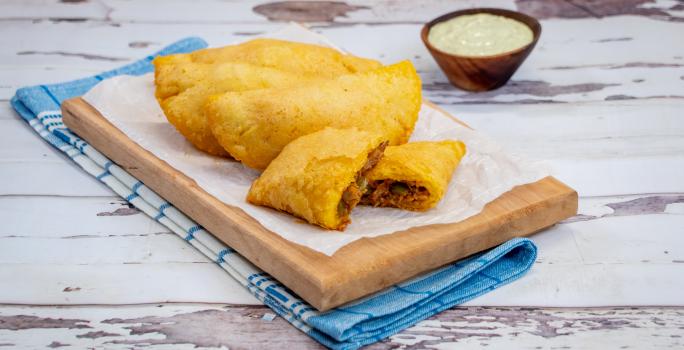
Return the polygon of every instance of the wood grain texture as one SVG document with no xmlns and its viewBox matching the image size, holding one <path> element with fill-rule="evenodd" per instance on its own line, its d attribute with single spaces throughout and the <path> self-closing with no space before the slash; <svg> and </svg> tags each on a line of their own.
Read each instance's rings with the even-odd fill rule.
<svg viewBox="0 0 684 350">
<path fill-rule="evenodd" d="M 679 31 L 679 23 L 659 20 L 641 16 L 610 16 L 602 19 L 580 18 L 571 20 L 551 18 L 542 21 L 544 32 L 536 47 L 508 84 L 493 93 L 474 94 L 461 91 L 451 86 L 420 40 L 419 34 L 422 24 L 438 15 L 453 10 L 448 2 L 419 10 L 417 5 L 405 10 L 406 2 L 388 8 L 378 5 L 374 6 L 373 12 L 387 16 L 412 15 L 411 23 L 384 22 L 380 25 L 373 24 L 369 18 L 344 26 L 319 26 L 314 29 L 349 51 L 390 63 L 409 58 L 418 69 L 426 88 L 426 97 L 441 105 L 544 103 L 570 103 L 619 99 L 684 98 L 684 86 L 681 82 L 684 48 L 676 36 L 668 34 Z M 112 59 L 133 60 L 146 55 L 182 37 L 198 34 L 212 45 L 223 45 L 277 29 L 282 26 L 283 22 L 233 22 L 229 25 L 209 21 L 179 24 L 151 21 L 160 11 L 143 11 L 150 4 L 133 5 L 140 7 L 136 15 L 148 18 L 148 22 L 63 22 L 22 20 L 0 21 L 0 30 L 9 38 L 29 38 L 30 48 L 21 40 L 5 40 L 4 50 L 0 54 L 0 99 L 8 99 L 16 88 L 28 84 L 62 81 L 113 68 L 123 63 Z M 184 18 L 197 11 L 209 14 L 210 6 L 198 7 L 190 3 L 183 3 Z M 239 3 L 229 10 L 210 14 L 224 17 L 234 13 L 244 17 L 237 7 L 246 3 Z M 574 54 L 563 54 L 571 44 Z M 510 2 L 502 1 L 501 6 L 511 8 Z M 229 2 L 218 2 L 217 6 L 230 6 Z M 363 31 L 363 40 L 358 40 L 359 31 Z M 89 32 L 79 31 L 81 27 L 87 27 Z M 128 4 L 122 2 L 114 5 L 122 7 Z M 65 43 L 64 37 L 74 38 Z M 618 36 L 613 28 L 620 28 Z M 359 14 L 370 10 L 352 12 Z M 243 10 L 251 11 L 250 5 Z"/>
<path fill-rule="evenodd" d="M 424 272 L 501 243 L 513 237 L 528 235 L 575 214 L 577 206 L 577 193 L 560 182 L 549 177 L 532 184 L 517 187 L 486 206 L 482 213 L 460 223 L 425 226 L 370 239 L 359 240 L 342 248 L 330 257 L 290 242 L 264 228 L 241 210 L 224 204 L 198 187 L 196 183 L 140 147 L 124 135 L 81 98 L 66 100 L 62 105 L 64 122 L 76 133 L 195 220 L 228 245 L 235 249 L 252 262 L 275 277 L 319 310 L 324 310 L 361 297 Z"/>
<path fill-rule="evenodd" d="M 533 237 L 541 253 L 529 277 L 473 301 L 471 305 L 531 305 L 527 308 L 461 308 L 447 311 L 372 347 L 378 349 L 453 348 L 602 349 L 682 348 L 681 308 L 658 307 L 666 300 L 670 305 L 681 305 L 684 258 L 684 205 L 679 199 L 684 192 L 684 131 L 680 113 L 684 106 L 684 43 L 681 38 L 682 3 L 675 1 L 480 0 L 476 1 L 347 1 L 319 5 L 304 18 L 318 31 L 349 51 L 389 63 L 409 57 L 420 71 L 427 97 L 469 124 L 519 152 L 547 161 L 564 181 L 580 192 L 579 215 Z M 134 249 L 99 250 L 105 263 L 98 263 L 94 251 L 79 262 L 81 240 L 111 239 L 121 246 L 138 242 L 142 236 L 172 235 L 143 215 L 97 216 L 123 207 L 110 191 L 55 153 L 19 122 L 7 102 L 17 88 L 26 85 L 67 80 L 97 73 L 144 56 L 188 34 L 204 37 L 211 45 L 222 45 L 276 29 L 298 12 L 299 7 L 272 1 L 168 0 L 163 5 L 144 1 L 92 0 L 86 1 L 24 0 L 0 2 L 0 119 L 13 121 L 2 125 L 5 137 L 0 140 L 0 235 L 14 241 L 34 263 L 1 264 L 0 302 L 32 304 L 93 304 L 180 301 L 243 303 L 223 271 L 184 251 L 175 253 L 150 247 L 150 258 Z M 277 318 L 278 327 L 263 327 L 260 319 L 269 309 L 197 304 L 158 304 L 134 306 L 0 307 L 0 312 L 13 326 L 0 330 L 0 348 L 34 349 L 39 348 L 75 349 L 92 348 L 206 349 L 204 339 L 218 340 L 235 349 L 284 347 L 320 349 L 318 345 Z M 523 11 L 541 20 L 544 30 L 537 47 L 507 85 L 493 92 L 472 94 L 451 87 L 417 36 L 424 22 L 452 10 L 483 6 Z M 567 306 L 627 304 L 653 307 L 548 309 L 534 306 L 563 302 Z M 172 316 L 203 312 L 213 322 L 200 328 Z M 182 324 L 189 331 L 172 333 L 157 321 Z M 47 238 L 74 243 L 57 243 L 66 250 L 46 250 Z M 141 323 L 102 323 L 112 319 L 152 321 L 148 329 Z M 211 288 L 175 288 L 178 282 Z M 211 317 L 217 308 L 229 315 Z"/>
<path fill-rule="evenodd" d="M 269 321 L 264 316 L 273 313 L 265 306 L 243 306 L 187 304 L 154 304 L 144 305 L 85 307 L 65 307 L 61 308 L 0 306 L 0 342 L 19 349 L 54 347 L 65 349 L 99 348 L 116 349 L 144 348 L 153 350 L 162 349 L 281 349 L 285 346 L 298 349 L 323 349 L 323 347 L 279 317 Z M 558 349 L 584 349 L 598 346 L 602 349 L 676 349 L 684 346 L 684 309 L 680 307 L 672 308 L 594 308 L 572 309 L 496 307 L 457 307 L 421 322 L 399 334 L 365 348 L 374 350 L 391 349 L 472 349 L 491 348 Z"/>
<path fill-rule="evenodd" d="M 80 178 L 82 172 L 76 164 L 70 161 L 68 157 L 39 138 L 27 123 L 19 119 L 12 110 L 12 119 L 0 119 L 0 128 L 6 133 L 4 137 L 0 138 L 0 179 L 0 195 L 62 194 L 69 195 L 76 195 L 84 193 L 103 196 L 111 195 L 112 191 L 95 179 Z M 81 181 L 73 181 L 77 177 Z"/>
<path fill-rule="evenodd" d="M 0 247 L 6 245 L 23 248 L 3 251 L 9 256 L 0 267 L 0 280 L 6 281 L 0 289 L 0 303 L 77 305 L 98 304 L 156 303 L 166 301 L 253 304 L 259 303 L 202 254 L 186 247 L 186 243 L 143 214 L 123 216 L 98 216 L 103 212 L 111 212 L 124 207 L 120 200 L 106 197 L 0 197 L 0 221 L 5 223 L 0 232 Z M 539 248 L 538 260 L 529 275 L 515 283 L 469 302 L 473 306 L 536 306 L 681 305 L 681 296 L 677 293 L 684 288 L 683 268 L 684 254 L 684 214 L 683 194 L 638 195 L 580 198 L 578 215 L 531 237 Z M 602 288 L 592 288 L 598 278 Z M 183 288 L 176 287 L 178 280 L 184 281 Z M 35 220 L 37 213 L 42 213 L 43 220 Z M 81 288 L 76 291 L 64 292 L 66 288 Z M 83 247 L 89 247 L 87 252 L 74 254 L 83 251 Z M 153 243 L 142 248 L 138 245 Z"/>
<path fill-rule="evenodd" d="M 597 101 L 563 105 L 553 104 L 533 104 L 441 105 L 445 110 L 492 137 L 511 151 L 548 163 L 556 177 L 586 197 L 647 193 L 684 193 L 684 183 L 680 180 L 684 175 L 684 123 L 680 123 L 682 103 L 675 99 L 639 99 L 641 100 Z M 113 195 L 110 190 L 84 173 L 74 164 L 44 142 L 36 139 L 29 127 L 8 108 L 5 115 L 0 109 L 0 119 L 7 136 L 1 139 L 0 173 L 7 174 L 5 182 L 0 182 L 0 194 L 25 195 L 98 196 Z M 47 182 L 48 174 L 53 182 Z M 31 172 L 32 166 L 39 170 Z"/>
<path fill-rule="evenodd" d="M 253 304 L 258 302 L 204 256 L 188 247 L 182 239 L 141 213 L 123 216 L 103 216 L 98 214 L 126 208 L 121 199 L 101 197 L 6 196 L 0 199 L 0 248 L 7 244 L 5 260 L 0 266 L 0 280 L 7 281 L 0 290 L 0 303 L 77 305 L 82 304 L 125 304 L 133 302 L 153 303 L 166 301 Z M 683 194 L 649 194 L 643 195 L 596 197 L 580 197 L 578 215 L 531 237 L 540 249 L 538 259 L 529 277 L 468 303 L 477 306 L 512 305 L 526 306 L 651 305 L 680 305 L 682 300 L 677 291 L 684 289 L 684 270 L 680 267 L 684 258 L 684 236 L 678 233 L 684 230 L 684 211 Z M 588 288 L 598 277 L 607 288 Z M 179 279 L 189 288 L 176 288 Z M 84 247 L 89 247 L 87 253 L 78 254 Z M 36 220 L 36 213 L 42 213 L 42 220 Z M 65 293 L 65 288 L 80 289 Z M 152 241 L 156 244 L 139 247 Z M 651 232 L 646 238 L 642 232 Z"/>
<path fill-rule="evenodd" d="M 659 0 L 612 0 L 599 2 L 551 0 L 489 0 L 448 2 L 437 0 L 427 0 L 418 2 L 385 0 L 375 1 L 352 0 L 342 1 L 265 1 L 239 0 L 228 3 L 214 0 L 203 0 L 192 3 L 181 0 L 166 1 L 164 7 L 159 7 L 153 2 L 134 3 L 127 1 L 29 0 L 4 2 L 0 7 L 0 20 L 47 20 L 57 22 L 76 22 L 95 21 L 121 23 L 129 22 L 186 24 L 197 23 L 256 23 L 297 21 L 331 26 L 335 25 L 409 23 L 423 22 L 450 11 L 475 7 L 497 7 L 520 11 L 541 19 L 597 19 L 618 16 L 637 16 L 660 21 L 682 22 L 681 5 L 675 1 Z"/>
</svg>

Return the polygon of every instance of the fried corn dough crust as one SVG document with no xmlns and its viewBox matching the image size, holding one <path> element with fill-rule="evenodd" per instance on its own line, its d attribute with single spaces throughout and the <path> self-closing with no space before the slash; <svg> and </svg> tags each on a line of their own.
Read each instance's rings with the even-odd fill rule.
<svg viewBox="0 0 684 350">
<path fill-rule="evenodd" d="M 283 87 L 303 85 L 316 79 L 282 71 L 243 63 L 223 63 L 206 66 L 211 73 L 203 80 L 198 81 L 191 87 L 176 95 L 170 96 L 160 100 L 160 105 L 169 122 L 174 125 L 181 134 L 198 149 L 217 156 L 229 156 L 213 135 L 209 126 L 208 120 L 204 113 L 204 105 L 208 96 L 229 91 L 243 91 L 276 87 Z M 194 66 L 206 64 L 187 63 L 179 66 L 188 66 L 188 69 L 194 69 Z"/>
<path fill-rule="evenodd" d="M 350 203 L 343 198 L 348 188 L 355 186 L 359 174 L 369 160 L 369 155 L 383 145 L 383 136 L 359 130 L 355 128 L 347 129 L 327 128 L 298 138 L 287 145 L 252 185 L 248 193 L 247 199 L 249 203 L 270 207 L 293 214 L 311 223 L 328 229 L 343 230 L 349 222 L 349 214 L 360 198 L 349 207 L 340 208 Z"/>
<path fill-rule="evenodd" d="M 255 90 L 243 92 L 232 92 L 210 97 L 205 108 L 214 135 L 223 148 L 232 156 L 250 167 L 262 170 L 273 160 L 288 143 L 297 138 L 329 127 L 340 128 L 355 128 L 383 135 L 392 146 L 406 143 L 413 130 L 421 104 L 421 82 L 412 64 L 408 60 L 399 63 L 368 72 L 346 75 L 333 79 L 293 88 Z"/>
<path fill-rule="evenodd" d="M 158 84 L 156 95 L 158 99 L 163 99 L 169 96 L 177 94 L 192 86 L 199 80 L 215 77 L 211 75 L 211 68 L 205 65 L 188 66 L 183 64 L 194 63 L 212 64 L 230 62 L 239 62 L 277 69 L 292 73 L 321 78 L 332 78 L 340 75 L 366 71 L 376 69 L 383 65 L 378 61 L 345 54 L 331 48 L 315 45 L 272 39 L 254 39 L 240 44 L 200 50 L 185 54 L 178 54 L 156 57 L 153 62 L 155 67 L 155 80 Z"/>
<path fill-rule="evenodd" d="M 396 207 L 407 210 L 418 211 L 425 211 L 437 205 L 444 195 L 454 172 L 466 152 L 466 146 L 461 141 L 448 141 L 426 142 L 413 142 L 398 146 L 391 146 L 386 149 L 384 155 L 377 165 L 365 175 L 369 187 L 361 200 L 361 204 L 388 207 Z"/>
</svg>

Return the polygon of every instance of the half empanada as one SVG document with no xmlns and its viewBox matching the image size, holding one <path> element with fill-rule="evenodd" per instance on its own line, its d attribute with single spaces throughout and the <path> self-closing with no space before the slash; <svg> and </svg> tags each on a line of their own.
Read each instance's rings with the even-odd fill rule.
<svg viewBox="0 0 684 350">
<path fill-rule="evenodd" d="M 459 141 L 450 141 L 426 142 L 413 142 L 398 146 L 391 146 L 386 149 L 383 157 L 374 168 L 365 175 L 367 186 L 360 204 L 386 207 L 395 207 L 407 210 L 418 211 L 424 211 L 434 207 L 443 197 L 454 172 L 466 151 L 465 145 Z"/>
<path fill-rule="evenodd" d="M 209 98 L 206 107 L 206 114 L 209 118 L 212 131 L 218 141 L 231 156 L 256 169 L 264 169 L 290 141 L 327 127 L 342 128 L 354 127 L 382 135 L 392 145 L 406 143 L 413 130 L 421 104 L 421 82 L 413 66 L 408 60 L 403 62 L 368 72 L 353 74 L 294 88 L 252 90 L 244 92 L 230 92 Z"/>
<path fill-rule="evenodd" d="M 362 193 L 358 183 L 362 181 L 363 175 L 378 162 L 387 143 L 382 136 L 356 129 L 341 129 L 327 128 L 298 138 L 287 145 L 252 185 L 246 199 L 251 203 L 270 207 L 293 214 L 311 223 L 330 229 L 343 230 L 350 221 L 349 214 L 359 201 Z"/>
</svg>

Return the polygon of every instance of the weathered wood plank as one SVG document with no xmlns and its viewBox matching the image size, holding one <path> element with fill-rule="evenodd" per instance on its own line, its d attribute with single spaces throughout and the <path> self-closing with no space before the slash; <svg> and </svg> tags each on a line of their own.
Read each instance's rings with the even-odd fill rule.
<svg viewBox="0 0 684 350">
<path fill-rule="evenodd" d="M 246 22 L 261 23 L 271 21 L 294 21 L 320 23 L 358 23 L 419 22 L 449 11 L 472 6 L 471 2 L 447 3 L 431 0 L 419 4 L 408 2 L 376 1 L 372 2 L 364 1 L 308 1 L 308 3 L 292 4 L 263 1 L 234 1 L 227 3 L 220 1 L 203 0 L 190 3 L 183 1 L 166 1 L 163 7 L 153 3 L 131 4 L 125 1 L 90 2 L 86 1 L 70 3 L 59 1 L 5 2 L 0 7 L 0 19 L 40 19 L 56 21 L 78 21 L 91 20 L 119 22 L 155 22 L 188 23 L 198 22 L 205 23 L 242 23 Z M 514 1 L 498 0 L 479 1 L 480 6 L 515 8 Z"/>
<path fill-rule="evenodd" d="M 44 65 L 33 64 L 29 65 L 3 65 L 3 59 L 0 59 L 0 99 L 4 100 L 8 100 L 13 97 L 17 89 L 22 87 L 42 84 L 57 83 L 71 80 L 93 75 L 105 70 L 114 68 L 124 63 L 123 61 L 113 65 L 101 64 L 102 68 L 95 68 L 81 67 L 77 64 L 72 63 L 70 67 L 68 64 L 57 65 L 45 64 L 49 59 L 42 58 Z M 3 105 L 8 105 L 8 102 L 2 102 Z"/>
<path fill-rule="evenodd" d="M 681 23 L 654 20 L 640 17 L 611 17 L 598 21 L 594 19 L 550 20 L 544 23 L 544 32 L 537 48 L 508 85 L 490 93 L 467 93 L 451 87 L 419 39 L 420 24 L 389 24 L 374 26 L 321 27 L 316 29 L 342 47 L 355 54 L 381 59 L 388 63 L 404 59 L 413 60 L 423 79 L 427 97 L 442 104 L 559 102 L 596 101 L 639 98 L 672 97 L 684 98 L 684 84 L 680 84 L 684 69 L 684 44 L 675 36 L 669 34 L 680 30 Z M 0 41 L 6 48 L 0 55 L 1 66 L 10 65 L 9 69 L 0 69 L 0 77 L 6 76 L 2 94 L 7 95 L 16 87 L 39 80 L 50 81 L 50 77 L 65 73 L 44 72 L 41 67 L 48 61 L 50 67 L 77 66 L 81 69 L 108 69 L 137 58 L 176 40 L 191 35 L 201 35 L 213 45 L 222 45 L 280 28 L 281 23 L 249 24 L 231 24 L 229 33 L 223 24 L 196 24 L 178 25 L 165 23 L 153 24 L 127 23 L 115 26 L 97 23 L 46 22 L 10 21 L 0 23 L 0 29 L 9 35 Z M 590 52 L 590 55 L 565 54 L 566 48 L 571 42 L 574 52 Z M 616 40 L 614 28 L 621 28 L 620 36 L 631 40 Z M 25 37 L 31 46 L 12 38 Z M 359 31 L 363 31 L 365 40 L 357 40 Z M 34 65 L 17 71 L 15 66 Z M 62 37 L 73 37 L 72 41 L 63 42 Z"/>
<path fill-rule="evenodd" d="M 56 21 L 79 21 L 91 19 L 110 22 L 167 22 L 178 23 L 209 22 L 220 23 L 282 21 L 294 21 L 331 24 L 370 23 L 411 23 L 422 22 L 447 12 L 469 7 L 499 7 L 522 11 L 542 19 L 557 18 L 600 18 L 625 15 L 638 16 L 664 21 L 681 21 L 682 16 L 676 2 L 663 0 L 655 1 L 640 0 L 632 1 L 575 2 L 534 0 L 491 0 L 452 2 L 430 0 L 418 2 L 385 0 L 372 2 L 359 0 L 337 1 L 307 1 L 293 2 L 240 0 L 227 3 L 215 0 L 202 0 L 189 3 L 181 0 L 165 1 L 164 7 L 154 3 L 132 3 L 127 1 L 113 0 L 102 2 L 80 1 L 34 1 L 4 2 L 0 8 L 0 19 L 46 19 Z"/>
<path fill-rule="evenodd" d="M 0 237 L 57 238 L 135 236 L 140 236 L 169 232 L 165 227 L 147 217 L 118 197 L 64 197 L 42 196 L 1 196 L 0 201 L 0 221 L 7 224 L 0 228 Z M 684 193 L 674 194 L 652 194 L 594 197 L 580 197 L 578 215 L 561 223 L 566 224 L 582 221 L 598 220 L 613 217 L 665 214 L 682 214 L 679 209 L 684 202 Z M 42 220 L 34 220 L 39 214 Z"/>
<path fill-rule="evenodd" d="M 38 264 L 62 266 L 81 265 L 91 265 L 114 264 L 201 263 L 212 263 L 209 259 L 174 234 L 165 232 L 156 234 L 120 236 L 108 237 L 76 237 L 69 239 L 15 237 L 0 238 L 0 264 L 12 266 L 19 271 L 23 267 L 18 265 L 29 265 Z M 231 278 L 226 273 L 225 278 Z"/>
<path fill-rule="evenodd" d="M 106 20 L 107 8 L 101 1 L 70 1 L 50 0 L 48 1 L 34 0 L 25 1 L 21 0 L 14 0 L 12 1 L 3 1 L 0 6 L 0 19 L 30 19 L 79 20 L 91 19 Z"/>
<path fill-rule="evenodd" d="M 0 196 L 15 195 L 46 195 L 69 196 L 112 196 L 114 192 L 97 180 L 83 172 L 75 163 L 66 161 L 58 162 L 32 162 L 9 160 L 11 161 L 0 161 L 0 184 Z M 41 139 L 35 142 L 43 142 Z"/>
<path fill-rule="evenodd" d="M 111 196 L 113 192 L 97 180 L 84 172 L 65 155 L 40 138 L 30 126 L 18 117 L 14 111 L 10 109 L 0 110 L 0 127 L 6 135 L 0 139 L 0 179 L 0 195 L 60 195 Z M 8 105 L 7 101 L 0 104 Z"/>
<path fill-rule="evenodd" d="M 627 194 L 652 193 L 676 193 L 680 192 L 679 188 L 684 184 L 680 181 L 684 176 L 684 156 L 670 157 L 645 157 L 630 159 L 623 159 L 617 157 L 613 159 L 585 159 L 581 161 L 570 159 L 549 160 L 555 174 L 563 174 L 558 178 L 576 188 L 581 195 L 592 196 L 601 196 Z"/>
<path fill-rule="evenodd" d="M 655 193 L 684 192 L 682 188 L 684 175 L 684 125 L 681 121 L 682 102 L 676 100 L 657 99 L 653 100 L 578 103 L 563 105 L 446 105 L 445 109 L 514 151 L 548 163 L 557 177 L 577 190 L 580 196 L 599 196 L 638 193 Z"/>
<path fill-rule="evenodd" d="M 0 264 L 0 276 L 5 281 L 0 292 L 0 302 L 16 304 L 73 305 L 94 304 L 116 304 L 170 302 L 195 302 L 210 303 L 255 304 L 259 303 L 216 265 L 210 262 L 184 263 L 151 263 L 67 265 L 43 264 Z M 467 303 L 473 306 L 502 306 L 507 305 L 534 306 L 609 306 L 632 305 L 655 306 L 663 305 L 674 306 L 681 305 L 682 275 L 682 263 L 662 262 L 609 263 L 559 262 L 545 261 L 536 264 L 525 278 Z M 568 247 L 559 245 L 551 248 L 557 250 Z M 572 255 L 577 252 L 571 250 L 565 255 Z"/>
<path fill-rule="evenodd" d="M 177 237 L 163 231 L 163 227 L 139 213 L 132 211 L 119 200 L 103 198 L 4 197 L 0 199 L 0 221 L 7 223 L 0 233 L 0 270 L 8 282 L 0 291 L 0 302 L 84 304 L 89 303 L 103 303 L 158 302 L 167 300 L 237 303 L 241 294 L 231 294 L 220 288 L 206 287 L 218 282 L 239 289 L 237 283 Z M 677 292 L 683 288 L 684 237 L 680 234 L 684 229 L 684 194 L 581 198 L 579 215 L 532 237 L 540 248 L 538 261 L 529 276 L 511 285 L 473 301 L 472 305 L 572 305 L 577 306 L 638 304 L 643 305 L 678 305 L 682 301 Z M 179 280 L 196 287 L 193 291 L 169 289 L 158 295 L 160 289 Z M 65 287 L 82 288 L 78 293 L 68 293 L 68 301 L 63 291 Z M 600 278 L 603 288 L 597 290 L 589 286 Z M 116 293 L 108 290 L 112 283 L 119 283 Z M 45 220 L 35 219 L 42 212 Z"/>
<path fill-rule="evenodd" d="M 548 296 L 533 303 L 572 301 L 586 293 L 591 300 L 619 301 L 637 295 L 681 303 L 682 259 L 680 236 L 684 206 L 681 199 L 684 166 L 681 124 L 678 117 L 682 108 L 684 49 L 676 33 L 681 32 L 682 5 L 672 1 L 485 1 L 457 3 L 438 1 L 321 2 L 304 12 L 295 4 L 242 1 L 168 1 L 164 5 L 123 1 L 26 1 L 0 2 L 0 122 L 16 118 L 6 102 L 18 86 L 62 81 L 113 68 L 188 35 L 200 35 L 216 46 L 275 29 L 285 20 L 310 21 L 318 31 L 352 52 L 389 62 L 411 57 L 426 83 L 426 95 L 487 134 L 535 158 L 549 160 L 564 180 L 580 189 L 581 198 L 579 216 L 534 237 L 540 248 L 540 259 L 530 276 L 473 302 L 483 304 L 528 302 L 540 293 Z M 13 293 L 15 300 L 48 300 L 56 303 L 131 302 L 131 297 L 153 300 L 196 300 L 198 291 L 205 300 L 227 300 L 226 294 L 253 303 L 221 270 L 186 251 L 161 249 L 176 246 L 161 226 L 121 204 L 106 188 L 89 178 L 24 129 L 10 121 L 0 154 L 0 222 L 0 249 L 17 248 L 0 254 L 4 258 L 21 250 L 41 252 L 53 266 L 22 264 L 27 270 L 5 269 L 0 300 Z M 269 323 L 260 319 L 268 308 L 165 304 L 115 307 L 0 307 L 0 346 L 23 348 L 61 347 L 69 349 L 146 347 L 154 349 L 221 345 L 231 348 L 281 348 L 285 341 L 297 348 L 321 348 L 279 318 Z M 572 309 L 468 308 L 450 310 L 371 348 L 510 348 L 510 343 L 529 348 L 682 348 L 682 308 Z M 506 88 L 487 94 L 467 94 L 450 88 L 416 36 L 421 23 L 447 11 L 474 6 L 517 8 L 542 19 L 544 34 L 538 48 Z M 124 247 L 142 240 L 150 244 L 151 259 L 137 245 L 128 253 Z M 6 194 L 101 196 L 96 198 L 26 197 Z M 99 241 L 88 255 L 79 253 L 88 240 Z M 55 240 L 61 248 L 52 252 L 44 248 Z M 111 252 L 101 251 L 110 239 L 115 245 Z M 662 191 L 653 195 L 605 196 Z M 550 101 L 567 103 L 526 105 L 517 104 Z M 652 100 L 656 95 L 680 97 Z M 69 264 L 53 265 L 60 258 Z M 187 263 L 168 264 L 180 258 Z M 83 235 L 91 238 L 64 238 Z"/>
<path fill-rule="evenodd" d="M 7 237 L 46 238 L 54 239 L 58 238 L 99 237 L 146 236 L 170 232 L 168 229 L 127 204 L 123 199 L 114 196 L 108 197 L 70 197 L 48 196 L 0 196 L 0 222 L 4 223 L 0 228 L 0 239 Z"/>
<path fill-rule="evenodd" d="M 19 118 L 13 110 L 7 112 L 10 114 L 14 114 L 14 118 L 4 118 L 0 119 L 0 129 L 7 132 L 0 140 L 0 161 L 4 162 L 13 161 L 39 162 L 50 163 L 59 163 L 70 162 L 69 158 L 60 151 L 41 139 L 35 131 L 23 120 Z"/>
<path fill-rule="evenodd" d="M 182 304 L 160 304 L 116 307 L 30 307 L 0 306 L 0 342 L 23 348 L 41 348 L 54 344 L 63 345 L 65 349 L 76 349 L 89 347 L 115 349 L 124 349 L 143 346 L 148 349 L 224 348 L 237 349 L 281 349 L 284 344 L 297 349 L 322 349 L 322 347 L 279 317 L 269 322 L 262 317 L 272 311 L 263 306 L 241 306 Z M 611 308 L 581 309 L 474 307 L 458 307 L 441 313 L 379 343 L 372 345 L 367 349 L 412 349 L 441 348 L 478 349 L 484 346 L 491 348 L 509 348 L 511 343 L 520 348 L 584 348 L 599 346 L 604 349 L 645 348 L 681 348 L 684 325 L 684 310 L 680 308 Z"/>
<path fill-rule="evenodd" d="M 94 69 L 101 70 L 114 68 L 133 60 L 141 58 L 173 42 L 189 36 L 200 36 L 214 45 L 225 45 L 261 33 L 272 31 L 282 27 L 283 23 L 261 24 L 237 24 L 228 26 L 217 24 L 190 24 L 186 25 L 164 24 L 138 24 L 134 23 L 117 25 L 111 25 L 103 23 L 92 23 L 64 22 L 0 21 L 0 31 L 6 34 L 0 37 L 0 43 L 7 47 L 0 54 L 0 66 L 12 69 L 21 67 L 38 69 L 48 67 L 67 68 L 71 70 L 80 69 Z M 72 40 L 62 40 L 69 36 Z M 26 40 L 16 40 L 22 37 Z"/>
<path fill-rule="evenodd" d="M 9 102 L 10 101 L 5 101 L 1 99 L 0 100 L 0 120 L 15 120 L 19 118 L 15 111 L 12 108 Z"/>
<path fill-rule="evenodd" d="M 67 265 L 41 264 L 38 259 L 35 264 L 0 264 L 0 277 L 4 283 L 1 290 L 3 303 L 14 304 L 72 305 L 95 304 L 132 304 L 156 302 L 198 302 L 202 303 L 222 301 L 238 304 L 258 304 L 258 301 L 216 264 L 208 261 L 192 263 L 152 263 Z"/>
<path fill-rule="evenodd" d="M 485 133 L 515 151 L 525 154 L 535 159 L 549 159 L 598 160 L 628 157 L 641 158 L 680 154 L 684 154 L 684 125 L 681 121 L 681 111 L 684 106 L 684 100 L 662 99 L 574 103 L 562 105 L 549 104 L 545 105 L 446 105 L 445 109 L 467 122 L 472 127 Z"/>
<path fill-rule="evenodd" d="M 561 159 L 584 160 L 677 156 L 684 153 L 684 124 L 680 122 L 681 110 L 684 106 L 684 100 L 655 99 L 635 101 L 618 101 L 607 103 L 575 103 L 563 106 L 561 110 L 555 105 L 446 105 L 445 109 L 462 119 L 470 125 L 495 139 L 515 151 L 525 154 L 534 159 L 547 160 Z M 7 137 L 0 140 L 0 160 L 29 160 L 33 161 L 67 159 L 45 142 L 40 142 L 32 129 L 17 117 L 15 112 L 8 107 L 0 111 L 0 128 L 9 131 Z"/>
<path fill-rule="evenodd" d="M 391 338 L 390 341 L 405 345 L 404 349 L 439 348 L 443 349 L 454 348 L 510 348 L 513 343 L 515 347 L 532 349 L 577 348 L 625 349 L 629 348 L 674 349 L 682 347 L 682 335 L 683 310 L 679 308 L 637 308 L 559 309 L 493 308 L 458 308 L 446 311 L 419 324 Z M 368 349 L 382 349 L 385 343 L 381 343 Z"/>
<path fill-rule="evenodd" d="M 681 211 L 684 195 L 649 195 L 640 196 L 585 198 L 580 199 L 579 215 L 533 237 L 539 248 L 538 260 L 530 274 L 513 285 L 490 293 L 474 301 L 478 305 L 504 305 L 491 303 L 494 299 L 504 301 L 507 305 L 584 306 L 619 305 L 644 305 L 654 292 L 660 294 L 652 301 L 659 306 L 661 301 L 668 305 L 682 305 L 679 281 L 684 279 L 684 253 L 679 232 L 684 232 Z M 655 287 L 653 278 L 662 274 L 672 274 L 667 280 L 663 280 Z M 600 281 L 602 287 L 598 289 L 593 286 Z"/>
<path fill-rule="evenodd" d="M 568 104 L 559 109 L 557 105 L 446 105 L 447 110 L 514 151 L 548 163 L 560 179 L 578 190 L 581 196 L 599 196 L 644 193 L 675 193 L 684 192 L 684 130 L 680 117 L 684 102 L 670 99 L 581 103 Z M 44 172 L 36 172 L 31 176 L 42 177 L 48 174 L 54 178 L 55 186 L 44 181 L 35 183 L 25 177 L 17 176 L 0 185 L 0 194 L 108 195 L 95 180 L 84 174 L 73 164 L 34 135 L 28 126 L 17 118 L 12 110 L 7 110 L 11 115 L 0 119 L 0 123 L 9 134 L 1 141 L 0 161 L 3 165 L 0 172 L 12 175 L 31 170 L 28 162 L 42 168 Z M 88 186 L 76 191 L 81 184 L 91 182 L 96 188 Z"/>
</svg>

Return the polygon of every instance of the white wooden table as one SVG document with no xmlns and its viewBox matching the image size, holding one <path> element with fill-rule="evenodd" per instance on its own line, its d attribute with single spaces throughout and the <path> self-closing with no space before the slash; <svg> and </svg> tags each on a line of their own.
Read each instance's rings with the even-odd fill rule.
<svg viewBox="0 0 684 350">
<path fill-rule="evenodd" d="M 410 57 L 422 75 L 426 96 L 476 128 L 495 137 L 512 148 L 549 163 L 558 177 L 580 192 L 580 214 L 534 237 L 541 254 L 531 273 L 523 279 L 463 306 L 442 313 L 369 348 L 481 348 L 684 348 L 684 3 L 680 1 L 616 0 L 596 1 L 502 0 L 450 2 L 445 1 L 319 2 L 302 7 L 292 4 L 210 1 L 206 0 L 151 2 L 64 0 L 0 1 L 0 176 L 0 348 L 232 348 L 283 348 L 285 338 L 293 349 L 321 347 L 281 319 L 268 321 L 261 318 L 270 311 L 237 286 L 224 272 L 157 223 L 132 208 L 37 137 L 9 106 L 8 100 L 18 87 L 81 77 L 115 67 L 145 55 L 184 36 L 197 35 L 217 46 L 278 28 L 286 20 L 303 21 L 352 53 L 391 62 Z M 541 19 L 544 33 L 536 49 L 508 85 L 491 93 L 471 94 L 451 88 L 419 40 L 422 23 L 450 10 L 477 5 L 518 9 Z"/>
</svg>

